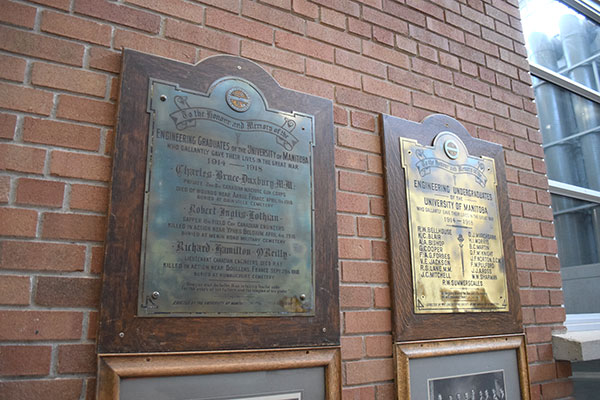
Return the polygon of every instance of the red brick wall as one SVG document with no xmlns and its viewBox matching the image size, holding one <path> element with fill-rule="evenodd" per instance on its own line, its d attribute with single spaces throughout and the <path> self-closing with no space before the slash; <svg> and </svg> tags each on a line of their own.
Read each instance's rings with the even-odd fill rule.
<svg viewBox="0 0 600 400">
<path fill-rule="evenodd" d="M 527 334 L 533 399 L 567 398 L 571 393 L 570 364 L 553 361 L 550 331 L 561 326 L 565 316 L 544 161 L 516 0 L 363 0 L 198 0 L 0 0 L 0 299 L 0 397 L 8 399 L 92 399 L 96 381 L 94 344 L 107 209 L 121 46 L 193 63 L 213 54 L 228 53 L 253 59 L 269 71 L 282 86 L 333 99 L 335 106 L 337 193 L 342 319 L 343 399 L 394 399 L 390 304 L 381 149 L 377 113 L 386 113 L 417 121 L 432 113 L 445 113 L 460 120 L 474 136 L 504 145 L 525 326 Z"/>
</svg>

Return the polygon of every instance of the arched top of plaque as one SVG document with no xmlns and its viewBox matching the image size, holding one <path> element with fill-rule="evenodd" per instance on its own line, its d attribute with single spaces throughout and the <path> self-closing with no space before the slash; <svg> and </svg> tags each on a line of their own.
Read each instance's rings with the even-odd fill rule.
<svg viewBox="0 0 600 400">
<path fill-rule="evenodd" d="M 212 56 L 194 65 L 124 49 L 113 165 L 112 187 L 106 247 L 98 345 L 99 353 L 210 350 L 339 345 L 339 314 L 336 230 L 334 172 L 333 106 L 330 100 L 286 89 L 254 61 L 228 55 Z"/>
<path fill-rule="evenodd" d="M 384 136 L 384 155 L 389 223 L 389 237 L 395 308 L 394 331 L 396 340 L 433 339 L 521 332 L 522 328 L 516 276 L 515 258 L 502 146 L 472 137 L 462 124 L 449 116 L 431 115 L 419 123 L 385 115 L 381 117 Z"/>
</svg>

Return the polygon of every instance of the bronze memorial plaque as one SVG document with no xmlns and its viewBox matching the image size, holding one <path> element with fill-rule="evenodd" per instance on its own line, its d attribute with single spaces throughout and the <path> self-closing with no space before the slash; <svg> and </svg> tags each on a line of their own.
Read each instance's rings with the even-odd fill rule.
<svg viewBox="0 0 600 400">
<path fill-rule="evenodd" d="M 138 316 L 263 316 L 314 315 L 313 230 L 313 116 L 300 113 L 289 113 L 269 109 L 261 92 L 247 80 L 234 77 L 216 80 L 205 94 L 191 91 L 174 84 L 150 79 L 147 111 L 151 114 L 148 147 L 138 311 Z"/>
<path fill-rule="evenodd" d="M 400 138 L 402 162 L 406 177 L 406 186 L 412 261 L 415 313 L 508 311 L 507 289 L 502 238 L 497 200 L 495 162 L 490 157 L 471 157 L 463 142 L 451 132 L 441 132 L 435 138 L 432 146 L 423 146 L 413 139 Z"/>
</svg>

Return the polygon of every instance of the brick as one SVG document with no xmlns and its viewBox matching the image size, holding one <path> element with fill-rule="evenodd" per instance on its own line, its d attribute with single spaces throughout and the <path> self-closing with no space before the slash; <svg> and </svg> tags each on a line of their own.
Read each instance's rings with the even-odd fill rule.
<svg viewBox="0 0 600 400">
<path fill-rule="evenodd" d="M 382 311 L 348 311 L 344 312 L 344 323 L 345 321 L 344 333 L 348 334 L 351 333 L 366 333 L 389 332 L 391 329 L 391 312 L 386 310 Z"/>
<path fill-rule="evenodd" d="M 512 225 L 514 233 L 526 234 L 535 235 L 540 235 L 540 226 L 539 222 L 527 219 L 512 217 Z"/>
<path fill-rule="evenodd" d="M 535 305 L 542 306 L 546 306 L 550 304 L 548 290 L 542 290 L 520 289 L 520 297 L 522 306 L 531 306 Z"/>
<path fill-rule="evenodd" d="M 380 336 L 365 336 L 366 353 L 368 357 L 392 357 L 392 343 L 393 341 L 391 335 L 384 335 Z"/>
<path fill-rule="evenodd" d="M 373 42 L 378 42 L 386 45 L 391 47 L 394 46 L 394 34 L 392 31 L 382 28 L 378 26 L 372 26 L 372 32 Z"/>
<path fill-rule="evenodd" d="M 400 34 L 406 35 L 409 31 L 407 22 L 377 10 L 367 7 L 363 7 L 362 17 L 364 21 L 366 21 L 393 31 Z M 405 14 L 403 14 L 403 18 L 411 16 L 417 16 L 417 14 L 408 9 L 404 9 Z M 424 21 L 421 20 L 423 25 Z"/>
<path fill-rule="evenodd" d="M 510 151 L 512 152 L 505 152 L 505 158 L 506 164 L 519 168 L 530 170 L 532 169 L 532 162 L 530 157 L 526 155 L 519 153 Z"/>
<path fill-rule="evenodd" d="M 379 96 L 375 96 L 363 93 L 357 90 L 349 89 L 350 88 L 336 87 L 335 96 L 338 103 L 351 106 L 368 111 L 385 113 L 387 110 L 387 101 Z"/>
<path fill-rule="evenodd" d="M 49 6 L 50 7 L 68 11 L 70 7 L 71 0 L 31 0 L 31 2 Z"/>
<path fill-rule="evenodd" d="M 347 387 L 342 387 L 342 400 L 375 400 L 376 393 L 376 389 L 374 385 L 370 386 L 366 386 L 352 387 L 353 388 Z M 389 397 L 390 399 L 393 397 Z"/>
<path fill-rule="evenodd" d="M 0 235 L 8 236 L 27 237 L 34 237 L 36 233 L 38 215 L 36 211 L 32 210 L 19 209 L 15 208 L 4 208 L 0 208 L 0 219 L 3 223 L 0 226 Z"/>
<path fill-rule="evenodd" d="M 383 160 L 381 156 L 369 154 L 367 158 L 368 168 L 368 172 L 376 173 L 378 174 L 382 174 L 383 172 Z"/>
<path fill-rule="evenodd" d="M 74 8 L 75 13 L 86 15 L 109 21 L 129 27 L 152 33 L 158 33 L 160 28 L 160 22 L 161 18 L 157 15 L 144 11 L 105 0 L 76 0 Z"/>
<path fill-rule="evenodd" d="M 36 290 L 34 300 L 37 305 L 53 307 L 82 307 L 97 308 L 99 305 L 99 299 L 101 283 L 99 278 L 54 277 L 53 277 L 42 276 L 37 278 Z"/>
<path fill-rule="evenodd" d="M 81 338 L 83 313 L 79 312 L 53 311 L 22 311 L 0 310 L 0 318 L 3 322 L 0 326 L 0 340 L 10 341 L 53 340 L 61 340 L 78 339 Z M 57 398 L 64 398 L 60 396 Z"/>
<path fill-rule="evenodd" d="M 358 111 L 351 111 L 351 125 L 356 128 L 367 130 L 372 132 L 375 131 L 376 121 L 375 117 L 371 114 L 365 113 Z"/>
<path fill-rule="evenodd" d="M 352 33 L 356 34 L 365 38 L 370 38 L 372 35 L 372 29 L 371 25 L 362 21 L 358 19 L 349 17 L 348 20 L 348 31 Z"/>
<path fill-rule="evenodd" d="M 299 72 L 304 72 L 304 61 L 303 57 L 284 51 L 278 49 L 253 42 L 246 41 L 242 41 L 241 51 L 241 55 L 245 57 L 269 64 Z"/>
<path fill-rule="evenodd" d="M 369 240 L 362 239 L 342 238 L 338 238 L 338 252 L 340 258 L 353 259 L 369 259 L 371 256 L 371 246 Z"/>
<path fill-rule="evenodd" d="M 341 337 L 341 352 L 342 360 L 353 360 L 362 358 L 364 355 L 363 345 L 363 341 L 362 337 Z"/>
<path fill-rule="evenodd" d="M 549 221 L 553 221 L 553 215 L 552 210 L 550 207 L 542 205 L 532 204 L 527 203 L 523 205 L 523 215 L 528 218 L 543 220 Z"/>
<path fill-rule="evenodd" d="M 342 281 L 350 283 L 350 282 L 357 283 L 387 283 L 389 280 L 389 273 L 387 264 L 378 262 L 358 262 L 342 261 Z"/>
<path fill-rule="evenodd" d="M 514 236 L 515 240 L 515 249 L 518 251 L 531 252 L 532 250 L 531 243 L 531 239 L 528 237 L 516 235 Z"/>
<path fill-rule="evenodd" d="M 355 229 L 355 219 L 352 215 L 347 215 L 337 214 L 337 229 L 338 235 L 353 236 L 356 234 Z"/>
<path fill-rule="evenodd" d="M 407 105 L 401 103 L 391 102 L 391 114 L 408 120 L 416 122 L 420 122 L 431 114 L 430 112 L 417 108 Z"/>
<path fill-rule="evenodd" d="M 273 77 L 284 87 L 330 99 L 333 99 L 334 95 L 334 88 L 333 84 L 321 81 L 321 80 L 311 78 L 288 71 L 282 70 L 273 70 Z M 334 117 L 336 117 L 335 111 L 336 109 L 334 105 Z M 335 123 L 341 123 L 338 119 Z"/>
<path fill-rule="evenodd" d="M 32 29 L 34 27 L 36 14 L 36 8 L 22 4 L 6 0 L 0 0 L 0 8 L 2 9 L 2 13 L 0 13 L 0 21 L 8 24 L 20 26 Z"/>
<path fill-rule="evenodd" d="M 342 128 L 338 129 L 337 141 L 338 145 L 355 149 L 376 153 L 381 153 L 381 140 L 378 135 L 359 132 L 353 130 Z"/>
<path fill-rule="evenodd" d="M 387 48 L 367 41 L 363 41 L 363 54 L 368 57 L 372 58 L 403 68 L 408 68 L 409 64 L 409 59 L 406 55 L 392 49 Z"/>
<path fill-rule="evenodd" d="M 388 251 L 387 242 L 385 241 L 379 241 L 373 240 L 372 243 L 372 251 L 373 257 L 372 255 L 373 260 L 382 261 L 387 261 L 388 259 Z"/>
<path fill-rule="evenodd" d="M 447 51 L 450 49 L 448 39 L 442 36 L 436 34 L 425 29 L 423 29 L 413 25 L 409 25 L 410 36 L 419 42 L 425 43 L 430 45 L 436 48 Z"/>
<path fill-rule="evenodd" d="M 424 13 L 439 19 L 444 19 L 444 10 L 437 6 L 432 3 L 425 0 L 406 0 L 406 4 L 410 7 L 414 8 L 420 12 Z"/>
<path fill-rule="evenodd" d="M 103 156 L 74 153 L 59 151 L 53 151 L 51 158 L 50 171 L 52 175 L 102 181 L 109 181 L 111 172 L 111 159 Z"/>
<path fill-rule="evenodd" d="M 171 38 L 216 50 L 221 52 L 238 55 L 240 44 L 240 40 L 232 36 L 211 30 L 206 29 L 197 25 L 171 19 L 167 19 L 165 26 L 165 36 Z"/>
<path fill-rule="evenodd" d="M 482 112 L 477 110 L 457 105 L 456 107 L 457 111 L 456 115 L 459 120 L 463 120 L 474 124 L 488 128 L 493 128 L 494 124 L 493 117 L 486 112 Z"/>
<path fill-rule="evenodd" d="M 124 47 L 165 57 L 171 58 L 189 63 L 195 61 L 195 55 L 196 51 L 194 47 L 189 45 L 155 37 L 119 29 L 116 32 L 114 40 L 114 47 L 119 48 Z"/>
<path fill-rule="evenodd" d="M 532 286 L 535 287 L 561 288 L 562 284 L 561 276 L 559 272 L 531 272 L 531 278 Z"/>
<path fill-rule="evenodd" d="M 115 73 L 120 71 L 121 59 L 121 55 L 122 54 L 95 46 L 90 48 L 90 55 L 89 64 L 90 68 L 102 70 Z"/>
<path fill-rule="evenodd" d="M 562 290 L 551 290 L 549 291 L 550 297 L 550 305 L 559 306 L 565 305 L 564 304 L 564 295 Z"/>
<path fill-rule="evenodd" d="M 346 33 L 330 28 L 321 25 L 307 20 L 306 31 L 306 35 L 309 37 L 353 51 L 360 52 L 361 48 L 361 40 Z"/>
<path fill-rule="evenodd" d="M 390 287 L 375 287 L 374 290 L 374 300 L 376 308 L 391 308 L 391 302 Z"/>
<path fill-rule="evenodd" d="M 337 66 L 320 62 L 315 60 L 307 59 L 306 62 L 306 73 L 308 76 L 312 76 L 337 83 L 359 89 L 361 84 L 360 74 L 342 67 Z"/>
<path fill-rule="evenodd" d="M 26 62 L 24 59 L 3 54 L 0 54 L 0 78 L 18 82 L 23 82 L 25 76 L 25 72 Z"/>
<path fill-rule="evenodd" d="M 61 239 L 74 240 L 97 241 L 104 241 L 106 233 L 106 218 L 102 216 L 74 214 L 54 213 L 45 213 L 43 219 L 42 237 L 46 239 Z"/>
<path fill-rule="evenodd" d="M 420 57 L 436 63 L 439 61 L 438 52 L 437 50 L 429 46 L 428 46 L 420 44 L 418 46 L 418 53 Z"/>
<path fill-rule="evenodd" d="M 532 326 L 530 327 L 525 327 L 526 338 L 528 343 L 546 343 L 551 341 L 551 336 L 552 328 L 547 326 Z"/>
<path fill-rule="evenodd" d="M 14 145 L 7 143 L 0 143 L 0 170 L 25 172 L 41 174 L 43 171 L 46 153 L 46 150 L 31 147 Z"/>
<path fill-rule="evenodd" d="M 450 68 L 450 69 L 459 70 L 460 68 L 460 60 L 459 58 L 449 54 L 443 52 L 439 52 L 439 54 L 440 64 Z"/>
<path fill-rule="evenodd" d="M 240 8 L 240 4 L 239 0 L 197 0 L 198 2 L 209 5 L 229 11 L 237 14 Z"/>
<path fill-rule="evenodd" d="M 98 318 L 99 312 L 89 312 L 88 329 L 88 339 L 92 340 L 96 338 L 97 331 L 98 325 Z"/>
<path fill-rule="evenodd" d="M 368 308 L 372 306 L 372 301 L 371 288 L 363 286 L 340 286 L 340 306 L 342 309 L 353 308 Z"/>
<path fill-rule="evenodd" d="M 364 237 L 377 237 L 379 238 L 383 236 L 383 220 L 376 218 L 359 217 L 357 221 L 358 223 L 358 235 Z"/>
<path fill-rule="evenodd" d="M 384 216 L 386 214 L 385 203 L 383 199 L 381 198 L 371 198 L 370 200 L 370 204 L 371 214 L 380 216 Z"/>
<path fill-rule="evenodd" d="M 565 309 L 561 307 L 550 307 L 548 308 L 539 308 L 535 309 L 535 315 L 536 323 L 540 324 L 551 323 L 561 323 L 565 321 L 565 315 L 566 317 Z"/>
<path fill-rule="evenodd" d="M 436 95 L 445 99 L 457 102 L 469 106 L 474 106 L 473 94 L 458 88 L 439 82 L 434 82 L 434 91 Z"/>
<path fill-rule="evenodd" d="M 313 4 L 306 0 L 293 0 L 292 7 L 294 12 L 305 16 L 309 18 L 316 19 L 319 15 L 319 7 Z"/>
<path fill-rule="evenodd" d="M 335 56 L 335 63 L 349 68 L 382 78 L 386 78 L 387 72 L 386 67 L 383 63 L 363 57 L 347 51 L 336 49 Z"/>
<path fill-rule="evenodd" d="M 349 191 L 368 194 L 383 195 L 383 180 L 381 176 L 369 175 L 346 171 L 339 171 L 339 186 L 341 190 Z"/>
<path fill-rule="evenodd" d="M 0 393 L 6 396 L 5 399 L 24 400 L 49 399 L 74 400 L 79 400 L 82 387 L 82 379 L 51 379 L 43 380 L 22 380 L 6 381 L 0 382 Z"/>
<path fill-rule="evenodd" d="M 461 29 L 457 29 L 448 24 L 436 19 L 429 17 L 427 17 L 426 23 L 427 29 L 451 40 L 461 43 L 465 43 L 465 33 Z"/>
<path fill-rule="evenodd" d="M 541 391 L 543 399 L 553 399 L 564 398 L 571 395 L 573 392 L 573 382 L 568 380 L 564 381 L 558 382 L 549 382 L 541 384 Z"/>
<path fill-rule="evenodd" d="M 0 93 L 3 93 L 0 97 L 0 107 L 15 110 L 44 115 L 49 115 L 53 104 L 53 97 L 52 93 L 46 91 L 19 86 L 5 83 L 0 83 Z"/>
<path fill-rule="evenodd" d="M 517 265 L 519 269 L 543 270 L 545 266 L 545 261 L 543 255 L 535 254 L 524 254 L 518 253 L 516 256 Z"/>
<path fill-rule="evenodd" d="M 30 278 L 27 276 L 5 275 L 0 275 L 0 305 L 29 305 L 30 301 Z M 2 375 L 2 347 L 0 347 L 0 375 Z"/>
<path fill-rule="evenodd" d="M 14 136 L 16 126 L 17 118 L 15 115 L 10 114 L 0 113 L 0 138 L 8 139 L 12 139 Z"/>
<path fill-rule="evenodd" d="M 364 214 L 368 213 L 369 205 L 369 200 L 367 196 L 350 193 L 340 192 L 336 192 L 337 211 L 344 212 L 350 212 L 360 214 Z"/>
<path fill-rule="evenodd" d="M 46 375 L 50 373 L 51 354 L 52 346 L 30 345 L 12 345 L 10 346 L 0 346 L 0 376 L 25 376 Z"/>
<path fill-rule="evenodd" d="M 104 97 L 106 90 L 106 77 L 102 74 L 44 63 L 34 63 L 33 66 L 31 81 L 34 85 L 53 88 L 100 97 Z"/>
<path fill-rule="evenodd" d="M 334 49 L 332 46 L 322 43 L 316 42 L 288 32 L 282 31 L 275 31 L 275 45 L 280 48 L 288 50 L 305 55 L 323 60 L 332 63 L 334 60 Z"/>
<path fill-rule="evenodd" d="M 44 32 L 52 33 L 57 35 L 100 45 L 110 47 L 112 28 L 108 25 L 99 23 L 85 19 L 50 11 L 43 11 L 40 29 Z"/>
<path fill-rule="evenodd" d="M 393 379 L 394 371 L 392 359 L 377 360 L 355 361 L 347 362 L 346 365 L 346 384 L 349 385 L 362 384 L 385 381 Z"/>
<path fill-rule="evenodd" d="M 362 170 L 363 171 L 367 170 L 367 156 L 363 153 L 337 148 L 335 150 L 335 160 L 336 166 L 358 170 Z"/>
<path fill-rule="evenodd" d="M 69 123 L 40 119 L 29 117 L 25 117 L 23 127 L 23 140 L 27 142 L 38 143 L 94 151 L 99 149 L 101 132 L 99 128 L 91 127 Z"/>
<path fill-rule="evenodd" d="M 206 10 L 206 26 L 212 27 L 252 39 L 271 44 L 273 40 L 273 29 L 257 22 L 252 21 L 218 10 L 210 8 Z"/>
<path fill-rule="evenodd" d="M 477 128 L 478 136 L 480 139 L 488 141 L 499 144 L 506 150 L 510 150 L 514 147 L 513 144 L 514 140 L 511 136 L 499 133 L 496 131 L 480 127 Z"/>
<path fill-rule="evenodd" d="M 388 0 L 383 0 L 383 11 L 389 14 L 399 17 L 406 22 L 421 26 L 425 26 L 425 16 L 421 10 L 417 8 L 417 11 L 410 8 Z"/>
<path fill-rule="evenodd" d="M 164 14 L 197 23 L 203 23 L 203 7 L 198 5 L 185 2 L 181 0 L 171 0 L 167 3 L 160 0 L 127 0 L 126 2 Z"/>
<path fill-rule="evenodd" d="M 334 123 L 340 125 L 347 126 L 348 124 L 348 113 L 345 108 L 342 107 L 335 104 L 334 105 L 334 111 L 333 109 L 334 117 Z"/>
<path fill-rule="evenodd" d="M 505 119 L 495 116 L 494 118 L 494 122 L 496 130 L 512 135 L 512 136 L 527 137 L 527 128 L 522 125 L 509 120 Z"/>
<path fill-rule="evenodd" d="M 57 111 L 57 117 L 78 121 L 110 126 L 114 124 L 115 114 L 115 105 L 104 101 L 94 100 L 81 97 L 66 95 L 60 95 Z"/>
<path fill-rule="evenodd" d="M 398 86 L 398 85 L 389 83 L 384 81 L 372 78 L 367 76 L 363 76 L 363 89 L 365 92 L 408 104 L 410 103 L 410 92 L 404 88 Z"/>
<path fill-rule="evenodd" d="M 85 247 L 80 245 L 36 242 L 2 241 L 0 244 L 0 269 L 21 270 L 60 271 L 83 271 L 85 260 Z"/>
<path fill-rule="evenodd" d="M 242 15 L 251 18 L 259 20 L 264 23 L 297 33 L 304 33 L 304 20 L 285 11 L 281 11 L 274 8 L 266 6 L 253 2 L 247 0 L 243 0 L 242 5 Z"/>
<path fill-rule="evenodd" d="M 520 170 L 518 173 L 518 179 L 521 184 L 534 187 L 536 188 L 545 190 L 548 189 L 548 183 L 547 179 L 545 175 L 536 174 Z"/>
<path fill-rule="evenodd" d="M 400 84 L 401 86 L 408 87 L 427 93 L 433 93 L 433 80 L 429 78 L 419 76 L 409 71 L 402 69 L 392 67 L 388 67 L 388 73 L 389 79 L 393 82 Z"/>
<path fill-rule="evenodd" d="M 0 203 L 8 203 L 8 202 L 10 198 L 10 188 L 11 180 L 9 176 L 0 176 Z"/>
<path fill-rule="evenodd" d="M 20 178 L 18 181 L 16 195 L 16 204 L 36 205 L 50 207 L 62 207 L 65 184 L 61 182 L 24 178 Z"/>
<path fill-rule="evenodd" d="M 553 362 L 549 363 L 531 365 L 529 369 L 530 371 L 530 376 L 531 382 L 539 382 L 551 380 L 556 378 L 556 371 L 555 366 Z"/>
<path fill-rule="evenodd" d="M 414 106 L 435 112 L 449 115 L 451 116 L 458 115 L 459 118 L 465 118 L 460 113 L 456 114 L 454 104 L 449 101 L 425 94 L 417 92 L 412 92 L 413 104 Z M 456 108 L 459 110 L 461 108 Z"/>
<path fill-rule="evenodd" d="M 109 191 L 107 187 L 77 184 L 72 184 L 71 188 L 70 205 L 70 209 L 86 210 L 106 213 L 108 208 L 108 201 Z"/>
<path fill-rule="evenodd" d="M 487 27 L 494 28 L 494 20 L 490 17 L 487 16 L 482 13 L 475 10 L 463 4 L 461 6 L 461 15 L 477 23 L 483 27 Z"/>
<path fill-rule="evenodd" d="M 92 258 L 90 268 L 90 272 L 93 274 L 101 274 L 102 272 L 103 267 L 104 263 L 104 247 L 92 247 Z"/>
<path fill-rule="evenodd" d="M 558 378 L 567 378 L 571 376 L 572 375 L 572 371 L 571 364 L 569 361 L 561 361 L 557 360 L 556 363 L 556 373 Z"/>
</svg>

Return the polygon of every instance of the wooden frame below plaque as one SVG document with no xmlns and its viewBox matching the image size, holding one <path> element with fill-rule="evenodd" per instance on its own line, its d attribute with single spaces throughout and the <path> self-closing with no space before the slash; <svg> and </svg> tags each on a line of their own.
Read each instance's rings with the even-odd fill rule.
<svg viewBox="0 0 600 400">
<path fill-rule="evenodd" d="M 395 344 L 394 352 L 396 369 L 397 399 L 405 399 L 434 400 L 451 398 L 472 399 L 472 392 L 477 400 L 487 392 L 490 400 L 499 388 L 506 394 L 506 398 L 525 400 L 530 400 L 528 367 L 524 334 L 506 336 L 450 340 L 407 342 Z M 497 392 L 498 398 L 504 398 Z"/>
<path fill-rule="evenodd" d="M 384 165 L 386 181 L 386 194 L 388 217 L 388 238 L 391 269 L 393 308 L 393 334 L 395 342 L 405 341 L 467 337 L 522 333 L 522 317 L 518 289 L 514 237 L 512 231 L 503 150 L 502 146 L 472 137 L 460 123 L 451 117 L 440 115 L 429 116 L 422 123 L 418 123 L 383 114 L 381 121 L 384 149 Z M 443 312 L 415 313 L 415 301 L 413 281 L 414 277 L 411 255 L 412 247 L 409 231 L 410 217 L 408 211 L 407 188 L 401 150 L 401 137 L 417 142 L 421 146 L 432 146 L 434 138 L 443 134 L 457 138 L 466 148 L 470 156 L 491 158 L 495 164 L 497 188 L 496 200 L 504 257 L 503 263 L 508 311 L 486 310 L 478 310 L 474 312 L 467 310 L 447 310 Z M 460 256 L 458 265 L 453 268 L 460 268 Z M 441 208 L 434 204 L 432 208 Z"/>
<path fill-rule="evenodd" d="M 267 381 L 271 372 L 286 370 L 302 370 L 315 368 L 322 369 L 324 373 L 323 382 L 324 400 L 339 400 L 341 393 L 341 361 L 339 348 L 315 349 L 307 348 L 305 349 L 258 351 L 201 353 L 112 355 L 100 354 L 98 358 L 98 400 L 124 400 L 121 395 L 124 382 L 128 379 L 133 379 L 156 378 L 174 379 L 185 377 L 221 375 L 225 380 L 238 378 L 240 373 L 265 372 Z M 238 394 L 235 398 L 254 397 L 256 393 L 247 392 L 243 395 Z M 160 385 L 166 390 L 161 390 L 162 396 L 169 389 L 164 383 Z M 294 382 L 290 382 L 288 391 L 293 391 Z M 196 395 L 200 398 L 202 393 L 196 391 Z"/>
<path fill-rule="evenodd" d="M 333 158 L 333 106 L 332 101 L 282 88 L 261 66 L 243 58 L 225 55 L 209 57 L 196 65 L 192 65 L 124 49 L 108 224 L 97 344 L 99 354 L 207 351 L 329 346 L 339 346 L 339 301 L 334 173 Z M 199 218 L 185 238 L 147 241 L 148 236 L 159 231 L 149 222 L 149 218 L 174 219 L 172 210 L 198 211 L 202 206 L 191 200 L 181 204 L 174 188 L 162 209 L 155 213 L 147 204 L 149 171 L 152 167 L 152 177 L 167 185 L 179 179 L 179 169 L 195 178 L 208 176 L 209 151 L 222 151 L 225 140 L 237 146 L 241 134 L 253 145 L 261 147 L 252 140 L 262 133 L 274 150 L 252 149 L 268 153 L 252 154 L 252 159 L 275 155 L 287 170 L 295 163 L 310 171 L 310 195 L 303 197 L 304 210 L 310 221 L 304 226 L 304 242 L 289 241 L 290 250 L 310 254 L 302 259 L 294 255 L 297 265 L 313 272 L 307 279 L 310 291 L 282 295 L 265 310 L 253 296 L 247 303 L 258 304 L 251 312 L 214 308 L 208 311 L 182 308 L 183 312 L 152 313 L 140 312 L 143 306 L 152 308 L 191 282 L 189 271 L 210 271 L 212 264 L 185 266 L 179 260 L 154 263 L 170 274 L 154 273 L 154 282 L 170 286 L 170 293 L 150 286 L 142 291 L 144 255 L 168 253 L 172 260 L 174 253 L 191 248 L 193 259 L 205 256 L 201 235 L 206 225 L 212 234 L 217 224 L 226 221 L 213 211 L 210 224 Z M 250 270 L 250 261 L 259 254 L 250 255 L 237 244 L 230 247 L 231 265 L 216 266 L 236 277 L 244 275 L 239 266 Z M 156 157 L 157 139 L 179 146 L 182 155 L 168 154 L 161 159 L 174 162 L 160 168 Z M 210 181 L 194 180 L 194 191 L 209 193 L 215 186 L 216 175 L 214 171 Z M 300 142 L 310 140 L 309 156 L 296 156 L 291 149 L 299 137 Z M 248 186 L 265 184 L 264 177 L 255 171 L 243 171 L 255 181 Z M 274 226 L 283 230 L 277 237 L 284 241 L 289 221 Z M 268 248 L 274 258 L 288 256 L 283 250 Z M 295 274 L 293 265 L 285 265 L 277 273 Z M 177 226 L 167 226 L 166 221 L 161 229 L 180 235 Z M 271 293 L 297 286 L 273 287 L 265 289 Z M 276 176 L 267 182 L 279 189 L 281 184 Z M 290 189 L 284 201 L 294 201 L 294 191 Z M 156 127 L 168 122 L 173 126 L 161 131 Z M 277 210 L 262 219 L 278 219 Z M 198 291 L 204 283 L 201 278 L 195 278 Z M 176 274 L 181 267 L 188 269 L 188 275 Z M 243 235 L 250 240 L 259 236 L 251 232 Z M 188 299 L 193 305 L 196 298 L 191 290 Z M 293 121 L 297 114 L 303 117 L 301 124 Z M 265 293 L 264 288 L 256 285 L 256 293 Z M 220 102 L 217 108 L 209 102 L 213 99 Z M 225 135 L 219 137 L 217 133 L 230 128 Z M 234 190 L 243 190 L 243 181 Z M 206 126 L 199 134 L 196 126 Z M 216 304 L 229 303 L 221 298 Z M 214 257 L 207 262 L 216 263 Z"/>
</svg>

